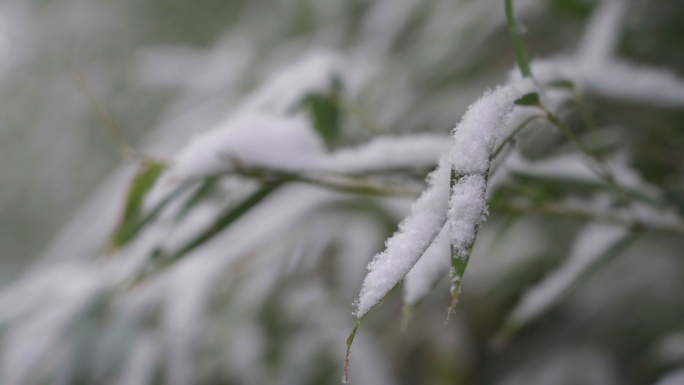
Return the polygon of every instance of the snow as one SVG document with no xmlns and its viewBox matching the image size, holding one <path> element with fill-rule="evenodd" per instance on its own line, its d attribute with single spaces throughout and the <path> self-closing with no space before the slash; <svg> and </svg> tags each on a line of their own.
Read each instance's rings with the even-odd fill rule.
<svg viewBox="0 0 684 385">
<path fill-rule="evenodd" d="M 440 232 L 437 237 L 423 255 L 405 277 L 403 285 L 403 300 L 405 304 L 410 305 L 416 304 L 424 298 L 428 294 L 441 278 L 447 275 L 450 268 L 450 245 L 448 233 L 448 225 L 445 225 Z"/>
<path fill-rule="evenodd" d="M 655 385 L 680 385 L 684 383 L 684 368 L 680 368 L 667 374 L 658 380 Z"/>
<path fill-rule="evenodd" d="M 117 383 L 119 385 L 146 385 L 152 383 L 161 353 L 159 346 L 151 335 L 143 334 L 137 338 L 129 359 Z"/>
<path fill-rule="evenodd" d="M 638 65 L 622 61 L 612 60 L 597 68 L 588 71 L 585 75 L 585 80 L 588 90 L 597 94 L 616 99 L 647 105 L 670 107 L 680 107 L 684 105 L 684 80 L 670 70 Z"/>
<path fill-rule="evenodd" d="M 221 127 L 197 138 L 181 153 L 172 169 L 164 179 L 171 180 L 194 179 L 213 175 L 240 167 L 264 168 L 293 171 L 310 168 L 319 162 L 324 152 L 324 147 L 320 138 L 310 129 L 308 121 L 302 116 L 282 117 L 253 113 L 248 115 L 240 115 L 228 121 Z"/>
<path fill-rule="evenodd" d="M 215 130 L 196 138 L 175 160 L 175 164 L 158 185 L 163 186 L 229 171 L 241 166 L 305 172 L 361 173 L 436 166 L 440 154 L 450 150 L 429 178 L 429 186 L 381 253 L 370 263 L 355 312 L 361 318 L 405 276 L 404 302 L 417 303 L 449 269 L 449 246 L 452 242 L 459 258 L 467 257 L 479 226 L 488 211 L 485 198 L 492 150 L 501 139 L 515 96 L 540 89 L 531 81 L 512 78 L 511 86 L 488 93 L 468 110 L 452 136 L 431 134 L 378 137 L 365 144 L 328 153 L 307 118 L 293 111 L 304 95 L 327 92 L 334 77 L 343 78 L 346 92 L 348 75 L 364 65 L 350 65 L 346 57 L 325 51 L 314 51 L 285 68 L 273 61 L 271 76 Z M 220 207 L 209 202 L 198 203 L 177 226 L 157 222 L 109 260 L 66 269 L 39 265 L 41 274 L 22 278 L 0 293 L 0 327 L 4 328 L 2 366 L 2 383 L 23 383 L 33 370 L 58 355 L 61 372 L 73 367 L 72 343 L 86 334 L 81 328 L 69 334 L 66 329 L 81 317 L 99 292 L 115 288 L 110 320 L 95 343 L 99 361 L 122 361 L 121 378 L 107 378 L 113 383 L 146 383 L 157 368 L 166 367 L 169 381 L 188 384 L 199 371 L 194 362 L 208 307 L 220 273 L 247 256 L 251 262 L 263 257 L 263 244 L 291 236 L 292 230 L 316 210 L 350 198 L 345 195 L 312 186 L 284 186 L 230 227 L 189 254 L 187 258 L 131 291 L 125 284 L 145 267 L 152 249 L 176 250 L 212 222 Z M 578 87 L 607 97 L 666 106 L 684 106 L 684 81 L 668 71 L 630 64 L 611 57 L 619 35 L 622 1 L 603 1 L 577 56 L 532 63 L 536 81 L 573 80 Z M 133 170 L 124 170 L 104 188 L 48 252 L 63 258 L 92 259 L 117 213 L 113 202 Z M 210 57 L 192 76 L 176 76 L 195 64 L 195 60 L 178 68 L 163 68 L 156 78 L 157 84 L 184 84 L 194 92 L 224 92 L 223 88 L 255 80 L 245 68 L 259 64 L 249 42 L 232 41 L 233 52 Z M 582 232 L 567 262 L 547 280 L 529 292 L 516 312 L 519 318 L 531 317 L 553 301 L 621 230 L 593 224 Z M 391 0 L 377 4 L 362 26 L 372 38 L 363 40 L 369 50 L 389 47 L 408 22 L 419 1 L 406 0 L 397 8 Z M 431 108 L 409 109 L 414 101 L 412 72 L 393 62 L 403 80 L 390 84 L 371 84 L 365 92 L 397 94 L 373 113 L 383 123 L 401 118 L 403 111 L 428 116 L 424 122 L 435 122 Z M 262 263 L 247 277 L 242 300 L 230 304 L 238 310 L 261 308 L 285 270 L 280 263 Z M 339 281 L 350 287 L 351 258 L 372 254 L 381 226 L 371 224 L 344 234 L 325 229 L 331 238 L 352 246 L 335 261 L 349 266 L 349 270 L 337 269 Z M 539 175 L 596 177 L 577 156 L 547 159 L 541 162 L 526 162 L 512 154 L 506 168 Z M 284 317 L 321 317 L 325 332 L 335 329 L 335 339 L 325 344 L 334 348 L 349 331 L 335 299 L 323 298 L 313 307 L 284 306 Z M 362 370 L 352 372 L 366 383 L 394 383 L 378 352 L 363 353 L 363 346 L 377 346 L 361 339 L 358 360 Z M 220 334 L 237 335 L 230 347 L 246 367 L 259 359 L 262 338 L 245 337 L 244 327 L 231 325 Z M 468 15 L 488 13 L 488 3 L 468 3 L 469 13 L 458 11 L 459 23 L 448 25 L 427 20 L 436 27 L 464 31 L 476 20 Z M 541 98 L 552 111 L 569 98 L 568 92 L 544 88 Z M 615 162 L 616 180 L 627 186 L 644 187 L 635 173 Z M 192 119 L 167 118 L 186 131 L 188 127 L 204 130 L 207 114 L 203 109 Z M 317 334 L 312 337 L 311 329 L 296 341 L 309 343 L 309 350 L 299 350 L 302 362 L 316 353 Z M 668 216 L 649 207 L 635 205 L 636 217 L 662 221 Z M 490 11 L 491 18 L 477 28 L 498 31 L 503 15 Z M 532 108 L 515 108 L 515 120 L 539 112 Z M 449 191 L 450 168 L 455 170 L 459 179 Z M 449 98 L 449 112 L 465 106 Z M 392 22 L 378 25 L 389 9 Z M 531 234 L 522 234 L 517 242 L 530 243 Z M 437 45 L 423 44 L 421 48 L 430 53 Z M 234 100 L 220 102 L 221 113 Z M 306 294 L 326 293 L 322 287 Z M 160 137 L 179 133 L 166 130 Z M 451 92 L 463 96 L 463 87 Z M 480 89 L 481 81 L 467 87 Z M 416 34 L 432 40 L 438 36 Z M 294 364 L 286 370 L 298 372 Z M 681 223 L 675 215 L 670 222 Z"/>
<path fill-rule="evenodd" d="M 173 182 L 210 176 L 233 170 L 237 167 L 258 168 L 287 171 L 324 171 L 353 173 L 408 168 L 433 168 L 439 155 L 447 150 L 450 144 L 448 136 L 436 134 L 424 134 L 378 137 L 365 144 L 355 147 L 343 149 L 331 154 L 327 154 L 321 140 L 311 127 L 309 122 L 302 116 L 279 117 L 253 113 L 252 114 L 235 117 L 217 129 L 195 139 L 178 157 L 173 168 L 164 176 L 164 180 Z"/>
<path fill-rule="evenodd" d="M 412 268 L 425 252 L 436 237 L 449 216 L 450 238 L 456 250 L 464 251 L 472 246 L 477 228 L 486 212 L 485 194 L 487 173 L 490 165 L 493 148 L 503 132 L 516 95 L 512 88 L 507 87 L 486 92 L 482 98 L 470 106 L 455 129 L 453 135 L 453 142 L 449 154 L 441 159 L 438 168 L 430 175 L 428 188 L 414 204 L 410 215 L 400 224 L 399 229 L 386 243 L 386 250 L 375 256 L 369 266 L 369 272 L 364 281 L 356 306 L 355 314 L 360 319 L 387 294 Z M 452 167 L 459 179 L 452 193 L 449 184 Z M 449 199 L 450 192 L 454 198 Z"/>
<path fill-rule="evenodd" d="M 88 309 L 102 289 L 102 283 L 97 274 L 91 270 L 70 267 L 37 273 L 36 279 L 24 286 L 14 299 L 20 300 L 13 305 L 18 305 L 21 310 L 18 314 L 11 309 L 3 309 L 3 312 L 16 315 L 6 321 L 10 328 L 3 337 L 3 350 L 0 359 L 0 382 L 9 385 L 18 385 L 26 383 L 41 361 L 57 350 L 65 348 L 62 338 L 77 316 Z M 41 277 L 56 279 L 55 284 L 47 286 L 43 284 Z M 29 307 L 23 307 L 22 301 L 30 303 Z M 30 312 L 28 317 L 20 316 L 26 311 Z"/>
<path fill-rule="evenodd" d="M 440 154 L 448 150 L 451 144 L 450 138 L 442 134 L 415 134 L 392 137 L 388 136 L 376 137 L 367 143 L 353 148 L 341 149 L 324 160 L 321 168 L 333 171 L 348 172 L 364 172 L 408 168 L 433 168 Z"/>
<path fill-rule="evenodd" d="M 516 93 L 510 86 L 487 92 L 482 98 L 470 106 L 459 123 L 454 130 L 453 135 L 454 140 L 450 154 L 451 165 L 458 175 L 464 175 L 476 173 L 481 174 L 487 174 L 489 167 L 493 148 L 501 136 L 505 128 L 509 113 L 512 111 Z"/>
<path fill-rule="evenodd" d="M 410 270 L 433 242 L 446 220 L 447 205 L 449 193 L 449 182 L 450 170 L 446 156 L 440 159 L 439 167 L 428 176 L 428 187 L 413 205 L 411 210 L 411 214 L 400 223 L 398 231 L 386 241 L 386 250 L 376 255 L 368 266 L 369 272 L 364 281 L 356 306 L 355 314 L 359 319 L 371 310 Z"/>
<path fill-rule="evenodd" d="M 599 3 L 596 10 L 593 12 L 585 33 L 580 43 L 577 56 L 581 58 L 581 67 L 586 69 L 598 66 L 608 61 L 613 55 L 619 41 L 621 29 L 625 8 L 625 1 L 621 0 L 607 0 Z"/>
<path fill-rule="evenodd" d="M 487 212 L 487 206 L 485 198 L 486 184 L 486 176 L 479 174 L 475 174 L 461 177 L 453 187 L 450 200 L 448 216 L 449 232 L 452 248 L 454 252 L 454 257 L 462 259 L 467 259 L 476 237 L 477 230 L 481 222 L 486 218 Z"/>
<path fill-rule="evenodd" d="M 679 332 L 667 335 L 660 340 L 656 345 L 653 354 L 654 358 L 660 363 L 668 364 L 669 365 L 677 363 L 684 363 L 684 332 Z"/>
<path fill-rule="evenodd" d="M 583 228 L 577 236 L 569 255 L 559 269 L 549 275 L 541 282 L 527 291 L 520 302 L 510 315 L 509 319 L 513 325 L 523 325 L 535 318 L 559 300 L 580 276 L 617 241 L 627 235 L 627 230 L 622 227 L 603 224 L 589 224 Z"/>
<path fill-rule="evenodd" d="M 324 93 L 331 88 L 333 79 L 337 77 L 344 81 L 347 74 L 344 70 L 350 68 L 345 57 L 334 52 L 323 50 L 315 50 L 307 55 L 302 59 L 291 64 L 280 68 L 265 81 L 263 85 L 244 102 L 239 111 L 248 113 L 259 112 L 283 116 L 291 112 L 303 98 L 312 93 Z"/>
<path fill-rule="evenodd" d="M 570 56 L 541 60 L 536 60 L 531 63 L 531 70 L 536 80 L 543 85 L 560 80 L 570 80 L 575 84 L 576 88 L 609 98 L 647 105 L 670 107 L 680 107 L 684 105 L 684 80 L 672 71 L 628 62 L 615 57 L 614 53 L 620 39 L 626 2 L 619 0 L 606 0 L 599 5 L 591 20 L 577 52 Z M 553 110 L 569 96 L 567 92 L 550 89 L 545 89 L 542 97 L 547 107 Z M 518 86 L 524 83 L 517 71 L 512 70 L 509 79 L 511 84 Z"/>
<path fill-rule="evenodd" d="M 453 132 L 454 143 L 450 152 L 450 158 L 456 178 L 451 194 L 448 217 L 450 228 L 449 232 L 452 248 L 458 258 L 467 259 L 471 248 L 476 236 L 477 229 L 487 213 L 486 199 L 487 175 L 489 171 L 494 146 L 500 139 L 505 129 L 517 93 L 510 87 L 504 87 L 488 93 L 471 106 Z"/>
</svg>

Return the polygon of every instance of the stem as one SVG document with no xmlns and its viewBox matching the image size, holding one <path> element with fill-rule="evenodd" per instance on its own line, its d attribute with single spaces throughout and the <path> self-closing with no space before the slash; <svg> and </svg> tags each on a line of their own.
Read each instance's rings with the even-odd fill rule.
<svg viewBox="0 0 684 385">
<path fill-rule="evenodd" d="M 348 101 L 338 96 L 336 97 L 330 97 L 331 101 L 341 109 L 357 118 L 362 125 L 367 128 L 371 131 L 375 133 L 382 133 L 383 129 L 373 120 L 359 108 Z"/>
<path fill-rule="evenodd" d="M 202 232 L 179 251 L 170 256 L 161 256 L 161 260 L 151 268 L 140 273 L 133 282 L 132 285 L 137 285 L 151 276 L 158 273 L 183 257 L 188 253 L 207 241 L 241 217 L 253 207 L 259 203 L 279 187 L 281 183 L 274 183 L 262 187 L 248 197 L 235 207 L 231 208 L 214 221 L 213 225 Z"/>
<path fill-rule="evenodd" d="M 549 110 L 542 104 L 538 104 L 538 107 L 544 111 L 547 116 L 543 117 L 556 127 L 568 138 L 575 143 L 577 147 L 596 163 L 597 168 L 589 167 L 593 172 L 613 189 L 621 200 L 625 202 L 631 202 L 631 199 L 623 187 L 617 184 L 616 179 L 612 171 L 605 161 L 592 150 L 590 149 L 562 123 L 558 117 Z"/>
<path fill-rule="evenodd" d="M 530 70 L 529 62 L 521 35 L 519 26 L 514 14 L 512 0 L 505 0 L 505 10 L 509 31 L 511 37 L 518 66 L 524 78 L 532 78 L 531 68 Z"/>
<path fill-rule="evenodd" d="M 256 179 L 265 182 L 275 182 L 279 183 L 290 182 L 300 182 L 319 186 L 346 193 L 387 197 L 396 197 L 415 198 L 421 195 L 421 191 L 392 185 L 368 181 L 360 178 L 360 176 L 351 174 L 333 174 L 309 175 L 305 174 L 279 170 L 269 170 L 257 168 L 246 169 L 242 168 L 222 173 L 225 175 L 229 175 L 233 174 Z"/>
<path fill-rule="evenodd" d="M 649 231 L 669 233 L 684 234 L 684 223 L 670 224 L 664 224 L 636 222 L 618 215 L 606 213 L 601 214 L 594 211 L 571 208 L 562 205 L 550 203 L 539 205 L 523 204 L 512 202 L 490 203 L 492 211 L 515 214 L 536 214 L 568 219 L 585 222 L 595 222 L 613 224 L 623 226 L 629 228 L 638 228 Z"/>
<path fill-rule="evenodd" d="M 101 104 L 83 73 L 74 65 L 72 69 L 74 79 L 93 106 L 100 117 L 105 123 L 112 137 L 116 142 L 119 151 L 124 159 L 129 160 L 139 159 L 145 162 L 155 162 L 162 163 L 167 165 L 173 163 L 168 159 L 158 158 L 140 153 L 127 143 L 121 129 L 116 123 L 106 109 L 103 104 Z"/>
<path fill-rule="evenodd" d="M 596 144 L 599 148 L 605 148 L 605 143 L 598 129 L 598 125 L 589 111 L 588 107 L 583 97 L 576 91 L 572 89 L 572 94 L 575 101 L 578 107 L 578 109 L 594 140 Z"/>
<path fill-rule="evenodd" d="M 165 261 L 165 263 L 172 263 L 208 240 L 239 218 L 257 204 L 267 197 L 283 183 L 276 182 L 272 184 L 262 187 L 244 200 L 238 205 L 230 209 L 218 218 L 211 227 L 210 227 L 174 255 Z"/>
<path fill-rule="evenodd" d="M 511 142 L 518 133 L 530 123 L 535 120 L 539 118 L 543 118 L 543 116 L 535 115 L 528 118 L 524 121 L 509 134 L 498 146 L 493 153 L 492 158 L 496 158 L 496 157 L 503 149 L 507 143 Z"/>
</svg>

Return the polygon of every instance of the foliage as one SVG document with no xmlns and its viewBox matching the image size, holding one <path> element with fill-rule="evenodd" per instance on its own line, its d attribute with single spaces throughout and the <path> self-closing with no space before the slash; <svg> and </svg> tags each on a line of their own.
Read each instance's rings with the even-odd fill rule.
<svg viewBox="0 0 684 385">
<path fill-rule="evenodd" d="M 645 353 L 657 356 L 658 341 L 679 328 L 684 314 L 664 314 L 652 304 L 684 304 L 680 258 L 684 221 L 668 179 L 682 182 L 682 175 L 642 175 L 635 167 L 633 144 L 641 136 L 612 121 L 606 105 L 663 110 L 684 108 L 684 81 L 674 73 L 617 58 L 614 54 L 625 8 L 619 0 L 606 0 L 592 8 L 583 2 L 552 2 L 581 19 L 593 12 L 577 52 L 547 60 L 529 60 L 511 0 L 500 2 L 459 2 L 456 11 L 447 2 L 385 2 L 352 9 L 338 3 L 298 2 L 291 16 L 294 24 L 271 30 L 274 41 L 229 41 L 229 50 L 245 60 L 224 82 L 249 94 L 236 93 L 237 105 L 212 128 L 187 141 L 170 162 L 154 160 L 161 155 L 146 147 L 135 170 L 128 170 L 130 185 L 105 190 L 97 203 L 123 201 L 117 215 L 77 216 L 54 253 L 82 254 L 68 262 L 41 264 L 0 292 L 0 330 L 3 340 L 0 374 L 3 384 L 60 383 L 181 384 L 202 383 L 321 383 L 344 373 L 344 381 L 385 384 L 415 382 L 537 384 L 554 372 L 566 382 L 616 383 L 614 355 L 628 363 L 654 361 L 634 370 L 633 383 L 652 382 L 683 359 L 662 366 Z M 491 78 L 467 83 L 474 66 L 482 66 L 507 28 L 519 71 L 511 71 L 503 85 L 487 91 Z M 395 287 L 403 284 L 403 330 L 419 339 L 399 345 Z M 360 29 L 359 33 L 331 34 L 325 18 L 342 12 L 349 18 L 337 27 Z M 333 51 L 297 48 L 331 36 L 344 36 Z M 523 352 L 530 345 L 526 363 L 497 370 L 497 362 Z M 436 29 L 450 42 L 447 54 L 431 52 Z M 185 95 L 190 101 L 202 86 L 214 91 L 199 74 Z M 462 109 L 442 121 L 438 113 L 464 98 Z M 279 51 L 272 56 L 286 61 L 262 64 L 264 55 L 249 47 Z M 409 365 L 416 358 L 438 369 L 427 375 Z M 321 26 L 296 29 L 320 11 Z M 624 336 L 632 325 L 639 325 L 639 337 Z M 161 127 L 160 136 L 174 137 L 177 130 Z M 351 321 L 348 305 L 360 288 Z M 640 308 L 631 324 L 621 315 Z M 578 328 L 599 336 L 575 338 Z M 254 88 L 234 79 L 258 79 Z M 561 331 L 577 341 L 549 337 Z M 286 37 L 290 40 L 279 49 L 273 42 Z M 84 228 L 93 229 L 97 236 L 84 237 Z M 454 312 L 453 326 L 441 326 Z M 642 319 L 656 320 L 653 326 L 642 326 Z M 496 10 L 500 17 L 494 22 L 487 15 Z M 600 326 L 611 330 L 603 339 Z"/>
</svg>

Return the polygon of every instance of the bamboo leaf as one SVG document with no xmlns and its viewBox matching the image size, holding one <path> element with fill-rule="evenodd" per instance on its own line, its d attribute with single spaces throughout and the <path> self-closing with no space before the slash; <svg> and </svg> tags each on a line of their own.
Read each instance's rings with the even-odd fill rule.
<svg viewBox="0 0 684 385">
<path fill-rule="evenodd" d="M 282 183 L 276 182 L 264 186 L 259 189 L 249 196 L 238 205 L 230 208 L 217 218 L 213 225 L 199 235 L 187 245 L 168 260 L 167 262 L 171 262 L 176 260 L 202 244 L 227 227 L 267 197 L 279 187 Z"/>
<path fill-rule="evenodd" d="M 176 220 L 180 220 L 195 206 L 203 199 L 211 193 L 218 180 L 218 177 L 210 177 L 205 179 L 197 189 L 188 200 L 176 216 Z"/>
<path fill-rule="evenodd" d="M 593 7 L 593 3 L 583 0 L 550 0 L 550 3 L 554 10 L 566 16 L 578 19 L 585 19 L 591 15 Z"/>
<path fill-rule="evenodd" d="M 302 101 L 300 107 L 307 109 L 312 122 L 315 129 L 319 134 L 329 149 L 333 148 L 340 134 L 341 116 L 339 105 L 337 102 L 340 96 L 341 90 L 341 82 L 336 77 L 332 83 L 331 91 L 327 94 L 315 93 L 307 95 Z"/>
<path fill-rule="evenodd" d="M 163 163 L 150 161 L 143 164 L 131 182 L 127 193 L 125 206 L 120 220 L 115 229 L 110 241 L 110 248 L 117 249 L 122 246 L 132 238 L 136 233 L 135 229 L 141 217 L 143 200 L 158 178 L 166 167 Z"/>
<path fill-rule="evenodd" d="M 450 271 L 451 283 L 450 291 L 452 296 L 450 306 L 448 310 L 446 322 L 448 322 L 451 315 L 457 305 L 461 290 L 461 281 L 468 263 L 474 242 L 474 239 L 467 247 L 467 251 L 460 251 L 454 243 L 452 238 L 451 249 L 451 267 Z M 450 184 L 451 188 L 450 189 L 453 195 L 458 182 L 463 177 L 458 175 L 456 171 L 452 168 L 451 173 Z M 476 238 L 479 228 L 479 224 L 476 224 L 474 232 Z"/>
<path fill-rule="evenodd" d="M 514 104 L 520 106 L 540 106 L 540 99 L 538 93 L 529 93 L 524 95 L 518 99 L 514 101 Z"/>
<path fill-rule="evenodd" d="M 520 29 L 514 14 L 512 0 L 505 0 L 505 9 L 507 21 L 515 53 L 517 63 L 523 77 L 527 77 L 532 78 L 532 75 L 527 54 L 524 45 L 521 34 Z"/>
<path fill-rule="evenodd" d="M 345 356 L 344 369 L 344 374 L 342 382 L 347 383 L 348 382 L 349 362 L 350 352 L 352 344 L 361 321 L 360 318 L 355 325 L 352 331 L 348 337 L 346 343 L 347 347 Z"/>
<path fill-rule="evenodd" d="M 555 88 L 574 89 L 575 87 L 574 83 L 572 81 L 566 80 L 557 80 L 559 81 L 555 81 L 548 84 L 549 87 Z"/>
</svg>

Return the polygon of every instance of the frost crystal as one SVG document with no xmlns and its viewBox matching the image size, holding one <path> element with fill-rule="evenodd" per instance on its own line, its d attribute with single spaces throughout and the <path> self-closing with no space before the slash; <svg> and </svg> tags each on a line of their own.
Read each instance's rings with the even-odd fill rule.
<svg viewBox="0 0 684 385">
<path fill-rule="evenodd" d="M 509 114 L 513 107 L 513 102 L 516 94 L 510 86 L 493 91 L 489 91 L 479 100 L 471 105 L 453 132 L 454 141 L 450 154 L 451 165 L 458 175 L 476 174 L 486 174 L 489 168 L 493 148 L 503 132 Z"/>
<path fill-rule="evenodd" d="M 386 242 L 386 250 L 376 255 L 368 266 L 369 272 L 364 281 L 357 303 L 356 315 L 360 319 L 387 294 L 409 271 L 429 247 L 446 221 L 446 217 L 449 189 L 449 169 L 447 158 L 443 157 L 440 161 L 438 168 L 428 176 L 428 187 L 413 205 L 409 216 L 402 221 L 397 232 Z"/>
<path fill-rule="evenodd" d="M 453 251 L 458 258 L 467 259 L 468 255 L 476 236 L 477 229 L 487 212 L 487 208 L 485 195 L 487 183 L 487 178 L 494 146 L 500 138 L 505 128 L 509 115 L 513 108 L 513 102 L 516 93 L 509 86 L 488 93 L 470 107 L 454 131 L 454 143 L 450 153 L 450 157 L 455 178 L 449 205 L 449 215 L 450 237 Z"/>
<path fill-rule="evenodd" d="M 485 200 L 486 180 L 486 176 L 479 174 L 464 176 L 454 185 L 452 195 L 450 201 L 449 216 L 450 235 L 452 247 L 454 254 L 457 258 L 465 259 L 469 255 L 469 251 L 475 239 L 477 228 L 486 214 L 487 208 Z"/>
<path fill-rule="evenodd" d="M 364 281 L 357 304 L 356 314 L 360 319 L 387 294 L 409 271 L 427 250 L 446 221 L 448 211 L 451 243 L 458 250 L 469 250 L 475 238 L 476 231 L 486 211 L 485 195 L 487 174 L 494 145 L 499 139 L 504 129 L 509 114 L 513 107 L 515 93 L 509 86 L 487 93 L 470 107 L 454 131 L 454 140 L 449 155 L 442 158 L 438 167 L 430 176 L 428 188 L 415 203 L 409 216 L 400 224 L 399 229 L 387 242 L 386 250 L 375 256 L 369 267 L 369 272 Z M 449 200 L 449 178 L 452 168 L 458 178 Z"/>
</svg>

